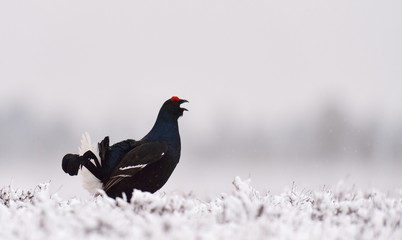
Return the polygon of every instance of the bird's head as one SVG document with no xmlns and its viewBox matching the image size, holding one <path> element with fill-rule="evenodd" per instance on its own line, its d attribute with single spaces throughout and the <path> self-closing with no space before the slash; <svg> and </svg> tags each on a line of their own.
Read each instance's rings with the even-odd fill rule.
<svg viewBox="0 0 402 240">
<path fill-rule="evenodd" d="M 184 99 L 180 99 L 180 98 L 176 96 L 172 96 L 170 99 L 166 100 L 161 109 L 161 112 L 163 109 L 163 111 L 171 116 L 175 117 L 177 119 L 182 116 L 184 111 L 189 111 L 185 108 L 182 108 L 180 105 L 184 103 L 188 102 L 188 101 Z"/>
</svg>

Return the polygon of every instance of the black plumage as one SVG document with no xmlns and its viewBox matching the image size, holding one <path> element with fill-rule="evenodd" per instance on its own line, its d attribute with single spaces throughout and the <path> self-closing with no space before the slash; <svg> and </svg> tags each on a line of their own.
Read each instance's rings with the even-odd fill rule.
<svg viewBox="0 0 402 240">
<path fill-rule="evenodd" d="M 148 134 L 138 141 L 130 139 L 109 146 L 109 137 L 105 137 L 98 145 L 100 161 L 91 150 L 86 152 L 81 156 L 74 154 L 69 154 L 65 155 L 62 161 L 62 167 L 65 172 L 71 175 L 77 175 L 78 171 L 80 167 L 85 167 L 97 178 L 102 182 L 103 188 L 107 195 L 114 198 L 121 197 L 125 194 L 129 201 L 132 195 L 133 189 L 137 189 L 153 193 L 160 189 L 167 181 L 174 170 L 179 161 L 181 152 L 181 143 L 178 125 L 178 118 L 182 116 L 186 109 L 179 106 L 188 101 L 175 96 L 164 102 L 157 117 L 155 124 Z"/>
</svg>

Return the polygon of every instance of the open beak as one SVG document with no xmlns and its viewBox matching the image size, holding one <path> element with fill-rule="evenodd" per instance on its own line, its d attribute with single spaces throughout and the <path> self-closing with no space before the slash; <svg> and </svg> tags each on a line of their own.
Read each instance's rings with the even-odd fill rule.
<svg viewBox="0 0 402 240">
<path fill-rule="evenodd" d="M 187 103 L 190 102 L 184 99 L 180 99 L 179 102 L 179 104 Z M 184 111 L 188 111 L 188 109 L 184 108 L 180 108 Z"/>
</svg>

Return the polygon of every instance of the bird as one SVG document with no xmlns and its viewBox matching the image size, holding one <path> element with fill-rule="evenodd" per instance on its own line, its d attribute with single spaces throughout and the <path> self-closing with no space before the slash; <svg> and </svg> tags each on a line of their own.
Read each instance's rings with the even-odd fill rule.
<svg viewBox="0 0 402 240">
<path fill-rule="evenodd" d="M 118 142 L 111 146 L 109 136 L 106 136 L 102 141 L 98 143 L 98 149 L 86 147 L 87 151 L 84 152 L 85 146 L 81 149 L 82 154 L 75 154 L 69 153 L 64 156 L 62 160 L 62 168 L 64 172 L 72 176 L 78 175 L 81 171 L 84 175 L 84 183 L 95 180 L 95 184 L 87 186 L 87 190 L 91 193 L 95 193 L 99 187 L 111 198 L 125 198 L 130 202 L 134 189 L 152 193 L 157 191 L 165 185 L 174 170 L 180 159 L 181 153 L 181 141 L 179 131 L 178 120 L 187 109 L 180 106 L 189 101 L 173 96 L 165 101 L 160 109 L 155 122 L 150 131 L 144 137 L 139 140 L 129 139 Z M 84 144 L 92 146 L 89 135 L 86 135 L 82 141 L 83 146 Z"/>
</svg>

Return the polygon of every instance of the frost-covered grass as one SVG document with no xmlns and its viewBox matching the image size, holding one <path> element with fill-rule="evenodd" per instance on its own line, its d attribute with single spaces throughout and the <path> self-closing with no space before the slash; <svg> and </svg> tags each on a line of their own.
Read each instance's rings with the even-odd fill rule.
<svg viewBox="0 0 402 240">
<path fill-rule="evenodd" d="M 62 199 L 56 194 L 49 194 L 49 184 L 41 184 L 31 191 L 15 190 L 8 186 L 0 190 L 0 239 L 151 239 L 305 239 L 402 239 L 402 192 L 389 194 L 374 190 L 366 191 L 360 190 L 349 184 L 339 183 L 335 189 L 324 189 L 313 191 L 299 190 L 293 187 L 279 195 L 261 194 L 250 185 L 250 181 L 237 178 L 233 181 L 234 191 L 229 194 L 224 194 L 209 201 L 200 201 L 196 196 L 173 193 L 169 194 L 160 193 L 152 194 L 135 191 L 132 202 L 128 203 L 120 199 L 116 201 L 102 195 L 90 200 L 70 199 Z"/>
</svg>

